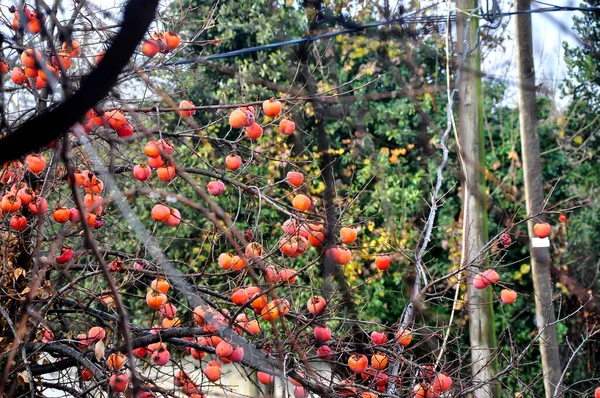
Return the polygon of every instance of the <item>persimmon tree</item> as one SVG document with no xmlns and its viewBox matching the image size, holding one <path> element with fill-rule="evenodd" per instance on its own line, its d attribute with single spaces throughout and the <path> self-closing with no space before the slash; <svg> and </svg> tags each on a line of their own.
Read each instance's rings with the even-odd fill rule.
<svg viewBox="0 0 600 398">
<path fill-rule="evenodd" d="M 486 258 L 489 268 L 468 276 L 472 263 L 445 270 L 433 269 L 425 256 L 431 248 L 437 211 L 442 208 L 449 151 L 451 96 L 438 98 L 448 102 L 447 118 L 425 120 L 422 136 L 431 128 L 441 134 L 441 157 L 428 172 L 435 180 L 434 189 L 422 191 L 428 208 L 423 221 L 415 221 L 410 253 L 393 240 L 372 244 L 372 216 L 358 206 L 371 190 L 371 176 L 363 176 L 356 191 L 337 182 L 353 173 L 338 175 L 336 153 L 325 125 L 336 103 L 353 100 L 355 92 L 382 79 L 365 73 L 331 85 L 315 66 L 330 56 L 326 48 L 316 63 L 307 42 L 297 52 L 296 66 L 301 87 L 279 85 L 256 76 L 252 80 L 270 93 L 261 98 L 206 102 L 209 97 L 186 80 L 195 73 L 184 65 L 219 44 L 220 37 L 204 40 L 227 14 L 212 5 L 194 28 L 179 29 L 198 10 L 186 1 L 155 13 L 157 1 L 130 0 L 125 6 L 105 12 L 94 2 L 64 2 L 51 6 L 41 1 L 2 9 L 5 33 L 0 64 L 4 94 L 0 142 L 2 301 L 0 310 L 2 378 L 0 388 L 7 396 L 43 396 L 51 389 L 73 396 L 126 393 L 138 397 L 183 395 L 199 398 L 219 390 L 236 392 L 223 375 L 237 369 L 257 386 L 258 395 L 267 395 L 275 382 L 292 396 L 408 396 L 423 397 L 462 396 L 481 388 L 460 348 L 465 328 L 452 322 L 463 302 L 456 297 L 468 280 L 477 290 L 494 286 L 494 306 L 520 305 L 517 292 L 499 274 L 502 259 L 513 247 L 512 231 L 547 210 L 515 219 L 485 244 L 476 258 Z M 379 322 L 363 314 L 357 302 L 369 284 L 378 283 L 402 263 L 417 282 L 401 293 L 406 304 L 392 322 Z M 534 335 L 516 352 L 509 320 L 504 317 L 502 337 L 513 350 L 490 382 L 514 376 L 539 335 Z M 317 16 L 335 22 L 322 4 L 308 6 L 311 34 L 317 34 Z M 348 270 L 358 263 L 370 264 L 374 274 L 357 281 Z M 540 238 L 549 236 L 550 225 L 535 227 Z M 598 328 L 591 325 L 584 341 L 594 341 Z M 386 53 L 381 64 L 390 65 L 393 57 Z M 362 87 L 345 87 L 360 77 Z M 312 113 L 308 123 L 297 109 Z M 352 170 L 356 172 L 359 160 L 350 158 Z M 236 74 L 222 64 L 214 69 Z M 426 316 L 432 306 L 440 316 Z M 423 104 L 416 102 L 424 119 Z"/>
</svg>

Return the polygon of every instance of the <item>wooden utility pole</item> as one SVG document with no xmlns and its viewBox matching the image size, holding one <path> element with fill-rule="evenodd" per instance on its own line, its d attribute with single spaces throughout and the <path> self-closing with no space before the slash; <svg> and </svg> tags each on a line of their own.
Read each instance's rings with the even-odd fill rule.
<svg viewBox="0 0 600 398">
<path fill-rule="evenodd" d="M 474 383 L 482 385 L 471 394 L 476 398 L 500 397 L 499 384 L 491 381 L 497 372 L 497 362 L 495 358 L 496 339 L 491 287 L 480 290 L 473 288 L 472 278 L 478 273 L 483 271 L 486 265 L 485 254 L 480 251 L 488 240 L 487 225 L 487 213 L 484 172 L 485 168 L 484 153 L 483 115 L 483 92 L 481 78 L 481 62 L 480 45 L 473 51 L 477 43 L 478 13 L 469 19 L 470 12 L 478 7 L 477 0 L 458 0 L 456 21 L 459 70 L 458 88 L 459 94 L 458 124 L 461 164 L 463 175 L 462 185 L 463 199 L 463 231 L 461 265 L 468 265 L 467 272 L 470 347 L 471 345 L 471 370 Z"/>
<path fill-rule="evenodd" d="M 543 204 L 544 198 L 540 151 L 537 129 L 537 111 L 534 62 L 533 54 L 531 14 L 525 12 L 530 10 L 531 0 L 516 0 L 516 11 L 526 11 L 516 15 L 516 32 L 517 62 L 519 78 L 519 113 L 521 145 L 525 186 L 527 215 L 531 215 L 540 211 Z M 538 248 L 530 247 L 535 298 L 536 316 L 536 324 L 541 333 L 540 346 L 544 378 L 545 398 L 559 397 L 564 396 L 560 390 L 554 393 L 561 374 L 561 365 L 558 346 L 553 303 L 552 298 L 552 285 L 550 277 L 548 248 Z M 533 230 L 534 224 L 540 220 L 539 216 L 536 220 L 532 219 L 528 221 L 528 232 L 530 237 L 534 236 Z"/>
</svg>

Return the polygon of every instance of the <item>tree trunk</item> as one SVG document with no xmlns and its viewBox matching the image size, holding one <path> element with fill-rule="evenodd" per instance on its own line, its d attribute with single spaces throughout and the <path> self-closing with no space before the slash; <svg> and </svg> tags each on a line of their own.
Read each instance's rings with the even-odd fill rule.
<svg viewBox="0 0 600 398">
<path fill-rule="evenodd" d="M 539 140 L 537 133 L 537 112 L 534 65 L 532 39 L 531 15 L 527 13 L 516 15 L 516 30 L 517 62 L 519 77 L 519 113 L 521 142 L 526 198 L 526 208 L 528 215 L 538 213 L 541 209 L 544 199 Z M 561 368 L 558 346 L 553 303 L 552 298 L 552 287 L 549 269 L 549 253 L 547 248 L 538 248 L 530 247 L 535 298 L 537 328 L 542 330 L 540 345 L 544 378 L 545 397 L 549 398 L 563 394 L 554 395 L 554 391 L 560 378 Z M 516 0 L 517 11 L 525 11 L 530 10 L 531 0 Z M 530 237 L 534 237 L 533 230 L 534 224 L 539 221 L 540 217 L 528 221 L 528 232 Z"/>
<path fill-rule="evenodd" d="M 468 11 L 477 7 L 477 0 L 459 0 L 456 7 L 465 12 L 457 13 L 457 38 L 459 62 L 461 65 L 458 83 L 459 97 L 459 135 L 461 162 L 463 177 L 462 185 L 463 197 L 463 233 L 461 265 L 468 265 L 469 331 L 471 350 L 471 370 L 474 383 L 481 385 L 472 395 L 477 398 L 499 397 L 499 385 L 490 381 L 497 372 L 497 362 L 494 355 L 496 340 L 491 287 L 481 290 L 473 288 L 472 277 L 485 268 L 485 256 L 480 254 L 481 249 L 487 240 L 487 216 L 484 181 L 484 142 L 482 113 L 483 109 L 483 99 L 482 95 L 480 47 L 466 56 L 462 63 L 464 52 L 474 48 L 477 38 L 478 16 L 473 16 L 467 28 Z M 467 38 L 468 45 L 466 47 L 463 38 Z"/>
</svg>

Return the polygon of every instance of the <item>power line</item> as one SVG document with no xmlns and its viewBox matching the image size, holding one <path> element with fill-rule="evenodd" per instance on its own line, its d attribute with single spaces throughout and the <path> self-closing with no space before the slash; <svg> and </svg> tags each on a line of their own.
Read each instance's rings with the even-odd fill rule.
<svg viewBox="0 0 600 398">
<path fill-rule="evenodd" d="M 264 45 L 245 48 L 222 53 L 205 56 L 200 56 L 194 59 L 184 59 L 172 62 L 168 62 L 153 68 L 193 64 L 214 60 L 234 57 L 246 54 L 271 50 L 292 45 L 310 42 L 314 42 L 343 35 L 361 32 L 366 30 L 380 27 L 397 25 L 446 23 L 449 19 L 452 23 L 456 17 L 456 11 L 450 15 L 416 16 L 416 12 L 407 17 L 403 17 L 388 21 L 361 25 L 351 28 L 327 33 L 320 35 L 307 37 Z M 590 12 L 600 12 L 600 7 L 551 6 L 551 7 L 540 8 L 522 11 L 494 12 L 479 15 L 479 17 L 489 21 L 500 20 L 504 17 L 521 14 L 537 14 L 555 12 L 571 11 Z M 499 23 L 489 25 L 483 25 L 482 27 L 493 29 L 499 28 Z"/>
</svg>

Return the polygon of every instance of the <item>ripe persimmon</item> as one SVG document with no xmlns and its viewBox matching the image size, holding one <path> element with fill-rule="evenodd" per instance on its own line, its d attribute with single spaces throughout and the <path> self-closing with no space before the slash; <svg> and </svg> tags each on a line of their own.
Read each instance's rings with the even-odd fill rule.
<svg viewBox="0 0 600 398">
<path fill-rule="evenodd" d="M 242 305 L 246 304 L 249 300 L 248 294 L 246 290 L 244 289 L 238 289 L 231 295 L 231 299 L 234 304 L 238 305 Z"/>
<path fill-rule="evenodd" d="M 118 393 L 120 393 L 124 391 L 129 383 L 129 378 L 126 374 L 120 373 L 116 373 L 111 376 L 109 380 L 109 384 L 112 390 Z"/>
<path fill-rule="evenodd" d="M 158 277 L 151 282 L 151 288 L 165 294 L 169 291 L 170 287 L 169 283 L 166 279 L 162 277 Z"/>
<path fill-rule="evenodd" d="M 90 342 L 96 342 L 102 340 L 106 337 L 106 332 L 104 328 L 97 326 L 93 326 L 95 327 L 90 328 L 86 336 L 87 340 Z"/>
<path fill-rule="evenodd" d="M 3 212 L 8 213 L 13 213 L 17 211 L 21 208 L 21 201 L 14 193 L 10 192 L 3 196 L 0 202 L 0 207 Z"/>
<path fill-rule="evenodd" d="M 289 285 L 293 284 L 296 281 L 297 277 L 297 273 L 295 270 L 291 269 L 282 269 L 278 274 L 278 278 L 283 282 L 284 282 Z"/>
<path fill-rule="evenodd" d="M 258 293 L 255 293 L 257 294 L 253 294 L 250 298 L 254 301 L 251 302 L 251 306 L 256 310 L 260 311 L 261 310 L 268 304 L 268 300 L 266 296 L 264 295 L 258 295 Z"/>
<path fill-rule="evenodd" d="M 477 273 L 473 279 L 473 286 L 477 289 L 485 289 L 488 285 L 489 284 L 487 279 L 483 277 L 483 273 Z"/>
<path fill-rule="evenodd" d="M 398 342 L 401 346 L 407 346 L 411 343 L 412 339 L 412 335 L 411 331 L 407 329 L 402 329 L 404 330 L 401 330 L 396 334 L 396 338 Z"/>
<path fill-rule="evenodd" d="M 24 230 L 27 226 L 27 219 L 22 215 L 13 215 L 10 220 L 10 223 L 11 227 L 18 231 L 20 231 Z"/>
<path fill-rule="evenodd" d="M 260 333 L 260 325 L 258 321 L 256 320 L 250 320 L 246 325 L 245 329 L 253 335 Z"/>
<path fill-rule="evenodd" d="M 58 78 L 59 74 L 59 70 L 51 64 L 47 63 L 45 68 L 40 68 L 38 71 L 38 76 L 41 81 L 45 83 L 49 83 L 49 76 L 53 76 L 55 81 Z"/>
<path fill-rule="evenodd" d="M 18 67 L 14 67 L 11 72 L 11 79 L 15 84 L 19 85 L 23 85 L 27 80 L 27 76 L 23 70 L 23 69 Z"/>
<path fill-rule="evenodd" d="M 227 253 L 221 253 L 218 258 L 218 263 L 219 267 L 225 270 L 227 270 L 231 269 L 232 263 L 232 257 Z"/>
<path fill-rule="evenodd" d="M 327 304 L 327 302 L 323 297 L 319 296 L 313 296 L 308 300 L 307 307 L 308 311 L 315 316 L 320 315 L 324 310 Z"/>
<path fill-rule="evenodd" d="M 386 355 L 382 353 L 375 353 L 371 358 L 371 367 L 377 370 L 384 370 L 388 363 L 388 359 Z"/>
<path fill-rule="evenodd" d="M 253 123 L 252 125 L 246 127 L 245 130 L 246 136 L 253 140 L 257 140 L 258 139 L 262 136 L 263 132 L 263 128 L 257 123 Z"/>
<path fill-rule="evenodd" d="M 108 124 L 112 129 L 116 131 L 123 127 L 127 122 L 125 115 L 121 111 L 117 110 L 113 110 L 105 113 L 103 118 Z"/>
<path fill-rule="evenodd" d="M 133 171 L 134 178 L 135 178 L 139 181 L 145 181 L 149 178 L 150 178 L 152 172 L 150 167 L 144 164 L 141 164 L 134 166 Z"/>
<path fill-rule="evenodd" d="M 312 207 L 312 203 L 311 199 L 307 196 L 302 194 L 299 194 L 294 197 L 292 204 L 295 209 L 301 211 L 306 211 L 308 210 Z"/>
<path fill-rule="evenodd" d="M 21 54 L 21 59 L 22 63 L 25 68 L 29 68 L 38 69 L 37 65 L 36 60 L 42 60 L 42 56 L 40 52 L 36 50 L 30 49 L 25 49 Z"/>
<path fill-rule="evenodd" d="M 242 258 L 236 255 L 232 257 L 231 264 L 231 268 L 234 270 L 239 270 L 243 269 L 246 265 L 246 261 Z"/>
<path fill-rule="evenodd" d="M 330 328 L 327 326 L 319 326 L 321 325 L 314 327 L 313 334 L 316 341 L 322 343 L 326 342 L 330 340 L 332 336 L 332 332 Z"/>
<path fill-rule="evenodd" d="M 217 356 L 222 357 L 227 357 L 232 354 L 234 349 L 232 345 L 225 341 L 220 341 L 215 348 L 215 352 Z"/>
<path fill-rule="evenodd" d="M 265 115 L 270 117 L 274 117 L 278 116 L 281 112 L 282 108 L 282 106 L 281 102 L 271 98 L 271 99 L 264 101 L 262 105 L 263 107 L 263 111 Z"/>
<path fill-rule="evenodd" d="M 273 383 L 274 379 L 273 375 L 260 371 L 257 372 L 257 377 L 259 382 L 264 385 L 269 385 Z"/>
<path fill-rule="evenodd" d="M 303 184 L 304 180 L 304 176 L 303 174 L 298 172 L 297 172 L 292 171 L 288 172 L 286 176 L 286 180 L 290 185 L 295 187 L 299 187 Z"/>
<path fill-rule="evenodd" d="M 517 293 L 513 290 L 509 289 L 503 289 L 500 294 L 501 295 L 501 299 L 504 304 L 511 304 L 515 301 L 517 297 Z"/>
<path fill-rule="evenodd" d="M 65 207 L 58 207 L 52 214 L 53 219 L 58 223 L 65 223 L 69 221 L 70 216 L 69 209 Z"/>
<path fill-rule="evenodd" d="M 175 177 L 175 169 L 173 165 L 164 165 L 162 166 L 157 168 L 156 172 L 158 177 L 161 181 L 167 182 L 171 180 Z"/>
<path fill-rule="evenodd" d="M 500 279 L 500 277 L 498 273 L 493 269 L 489 269 L 485 271 L 484 271 L 482 275 L 482 277 L 489 285 L 497 283 Z"/>
<path fill-rule="evenodd" d="M 225 186 L 223 182 L 219 181 L 212 181 L 207 184 L 207 189 L 212 196 L 218 196 L 224 193 L 225 189 Z"/>
<path fill-rule="evenodd" d="M 245 126 L 246 126 L 247 120 L 247 113 L 240 109 L 236 109 L 230 114 L 229 119 L 229 125 L 233 128 L 241 128 Z"/>
<path fill-rule="evenodd" d="M 357 231 L 355 228 L 347 227 L 342 227 L 340 230 L 340 238 L 343 243 L 349 244 L 355 242 L 357 238 Z"/>
<path fill-rule="evenodd" d="M 206 367 L 203 372 L 209 381 L 214 382 L 218 381 L 220 379 L 222 371 L 220 366 L 216 366 L 212 365 Z"/>
<path fill-rule="evenodd" d="M 536 223 L 533 230 L 535 235 L 539 238 L 541 239 L 545 238 L 549 236 L 551 232 L 551 228 L 549 224 L 547 223 Z"/>
<path fill-rule="evenodd" d="M 40 174 L 45 168 L 47 163 L 45 156 L 42 154 L 31 154 L 26 157 L 25 162 L 28 170 L 32 173 L 36 175 Z"/>
<path fill-rule="evenodd" d="M 111 354 L 110 354 L 106 362 L 107 365 L 110 369 L 115 370 L 119 370 L 125 365 L 126 359 L 124 355 L 120 353 L 113 353 Z"/>
<path fill-rule="evenodd" d="M 103 50 L 99 52 L 94 59 L 95 64 L 98 65 L 100 63 L 104 56 L 106 52 L 107 51 Z"/>
<path fill-rule="evenodd" d="M 261 312 L 261 316 L 267 321 L 273 321 L 279 317 L 279 312 L 278 307 L 275 302 L 270 302 L 262 308 Z"/>
<path fill-rule="evenodd" d="M 142 53 L 147 57 L 151 58 L 155 56 L 160 50 L 158 43 L 153 39 L 146 39 L 143 43 L 141 49 Z"/>
<path fill-rule="evenodd" d="M 282 119 L 279 125 L 279 128 L 282 134 L 287 135 L 292 135 L 295 130 L 295 123 L 290 119 Z"/>
<path fill-rule="evenodd" d="M 348 360 L 348 364 L 351 371 L 357 374 L 363 373 L 366 369 L 368 365 L 368 360 L 366 356 L 361 354 L 356 354 L 351 356 Z"/>
<path fill-rule="evenodd" d="M 259 258 L 261 258 L 264 254 L 264 250 L 261 244 L 257 242 L 251 242 L 246 246 L 245 251 L 245 256 L 250 259 Z"/>
<path fill-rule="evenodd" d="M 227 156 L 225 160 L 227 168 L 232 171 L 235 171 L 241 167 L 242 161 L 241 157 L 238 156 L 234 154 L 231 154 Z"/>
<path fill-rule="evenodd" d="M 75 57 L 79 56 L 81 52 L 81 48 L 79 43 L 75 40 L 71 40 L 70 42 L 64 42 L 62 45 L 61 50 L 67 54 L 73 57 Z"/>
<path fill-rule="evenodd" d="M 39 73 L 39 70 L 35 68 L 25 68 L 24 71 L 26 76 L 31 78 L 35 78 L 38 77 Z"/>
<path fill-rule="evenodd" d="M 178 209 L 174 208 L 170 208 L 170 215 L 165 222 L 168 226 L 175 227 L 179 225 L 181 221 L 181 215 Z"/>
<path fill-rule="evenodd" d="M 169 218 L 170 214 L 170 210 L 167 206 L 160 204 L 154 206 L 151 212 L 151 215 L 154 220 L 158 222 L 162 222 L 166 221 Z"/>
<path fill-rule="evenodd" d="M 381 256 L 377 256 L 375 260 L 375 264 L 379 270 L 386 270 L 390 267 L 391 260 L 390 256 L 386 255 L 379 255 Z"/>
<path fill-rule="evenodd" d="M 181 40 L 180 36 L 176 33 L 172 31 L 168 31 L 163 34 L 163 36 L 166 42 L 167 49 L 168 51 L 172 51 L 177 48 L 180 44 Z"/>
<path fill-rule="evenodd" d="M 194 105 L 191 101 L 187 100 L 184 100 L 180 102 L 179 107 L 179 114 L 182 116 L 191 116 L 195 114 L 197 110 L 193 109 Z"/>
<path fill-rule="evenodd" d="M 145 144 L 144 149 L 144 153 L 149 157 L 156 157 L 160 156 L 160 148 L 157 142 L 155 141 L 150 141 Z"/>
<path fill-rule="evenodd" d="M 61 51 L 57 53 L 57 55 L 52 57 L 52 62 L 55 66 L 63 68 L 64 70 L 68 70 L 72 65 L 72 56 L 68 54 L 68 53 L 64 51 Z"/>
<path fill-rule="evenodd" d="M 155 310 L 159 310 L 166 302 L 167 301 L 167 297 L 166 295 L 155 290 L 149 290 L 146 296 L 146 301 L 149 307 Z"/>
</svg>

